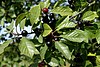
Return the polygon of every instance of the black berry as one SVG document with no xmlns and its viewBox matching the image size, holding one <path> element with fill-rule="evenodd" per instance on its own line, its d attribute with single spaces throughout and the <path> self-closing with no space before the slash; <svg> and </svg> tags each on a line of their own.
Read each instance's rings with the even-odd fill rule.
<svg viewBox="0 0 100 67">
<path fill-rule="evenodd" d="M 49 24 L 49 25 L 54 31 L 56 22 L 55 18 L 51 18 L 48 24 Z"/>
<path fill-rule="evenodd" d="M 74 62 L 78 63 L 79 61 L 79 63 L 83 61 L 84 60 L 80 57 L 76 57 L 75 59 L 74 57 Z"/>
<path fill-rule="evenodd" d="M 27 25 L 31 26 L 31 23 L 29 19 L 27 19 L 25 25 L 25 26 L 29 26 Z"/>
<path fill-rule="evenodd" d="M 46 44 L 49 48 L 50 47 L 52 46 L 52 41 L 47 41 Z"/>
<path fill-rule="evenodd" d="M 2 27 L 0 25 L 0 30 L 2 30 Z"/>
<path fill-rule="evenodd" d="M 86 23 L 85 26 L 92 26 L 94 25 L 90 23 Z"/>
<path fill-rule="evenodd" d="M 21 33 L 22 36 L 27 36 L 28 32 L 25 30 L 24 29 Z"/>
<path fill-rule="evenodd" d="M 9 35 L 9 37 L 10 39 L 13 35 L 11 32 Z"/>
<path fill-rule="evenodd" d="M 73 10 L 75 9 L 75 7 L 72 3 L 71 5 L 68 6 Z"/>
<path fill-rule="evenodd" d="M 41 34 L 42 30 L 41 28 L 35 28 L 34 30 L 34 34 L 35 33 L 38 38 L 40 34 Z"/>
<path fill-rule="evenodd" d="M 52 33 L 50 34 L 44 38 L 47 46 L 50 47 L 52 46 L 52 40 L 53 36 Z"/>
<path fill-rule="evenodd" d="M 48 13 L 48 8 L 44 8 L 41 10 L 45 13 Z"/>
<path fill-rule="evenodd" d="M 10 32 L 10 29 L 6 28 L 8 32 L 9 30 Z"/>
<path fill-rule="evenodd" d="M 76 28 L 80 30 L 84 30 L 84 26 L 82 22 L 78 21 Z"/>
<path fill-rule="evenodd" d="M 52 18 L 54 18 L 54 14 L 52 13 L 50 13 L 49 17 Z"/>
<path fill-rule="evenodd" d="M 57 37 L 54 37 L 55 42 L 56 41 L 57 41 L 61 40 Z"/>
<path fill-rule="evenodd" d="M 5 21 L 3 22 L 7 23 L 9 22 Z"/>
<path fill-rule="evenodd" d="M 73 0 L 68 0 L 68 3 L 71 4 L 73 3 Z"/>
<path fill-rule="evenodd" d="M 92 0 L 87 0 L 88 3 L 92 3 L 94 1 Z"/>
<path fill-rule="evenodd" d="M 43 14 L 42 17 L 43 24 L 44 23 L 48 23 L 49 22 L 48 15 L 47 14 Z"/>
<path fill-rule="evenodd" d="M 3 37 L 1 37 L 2 42 L 4 40 L 6 39 Z"/>
<path fill-rule="evenodd" d="M 81 13 L 77 16 L 76 21 L 80 21 L 82 16 L 82 13 Z"/>
</svg>

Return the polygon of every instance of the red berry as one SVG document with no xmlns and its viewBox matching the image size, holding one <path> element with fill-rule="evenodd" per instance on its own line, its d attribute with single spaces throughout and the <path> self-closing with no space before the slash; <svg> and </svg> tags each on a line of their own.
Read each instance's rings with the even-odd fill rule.
<svg viewBox="0 0 100 67">
<path fill-rule="evenodd" d="M 41 10 L 45 13 L 48 13 L 48 8 L 44 8 Z"/>
<path fill-rule="evenodd" d="M 38 67 L 42 67 L 44 66 L 40 63 L 39 62 Z"/>
</svg>

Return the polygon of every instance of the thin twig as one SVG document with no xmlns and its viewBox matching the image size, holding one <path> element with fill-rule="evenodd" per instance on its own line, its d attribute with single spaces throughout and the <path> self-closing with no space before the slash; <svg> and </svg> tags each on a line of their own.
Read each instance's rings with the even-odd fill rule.
<svg viewBox="0 0 100 67">
<path fill-rule="evenodd" d="M 94 2 L 96 1 L 93 2 L 89 4 L 88 5 L 88 6 L 84 8 L 79 12 L 75 15 L 69 18 L 69 20 L 71 20 L 72 22 L 73 18 L 74 18 L 85 11 L 88 7 L 96 3 Z"/>
<path fill-rule="evenodd" d="M 11 33 L 14 35 L 18 35 L 18 36 L 23 34 L 15 33 Z M 33 32 L 29 32 L 31 33 L 27 33 L 30 34 L 35 33 Z"/>
</svg>

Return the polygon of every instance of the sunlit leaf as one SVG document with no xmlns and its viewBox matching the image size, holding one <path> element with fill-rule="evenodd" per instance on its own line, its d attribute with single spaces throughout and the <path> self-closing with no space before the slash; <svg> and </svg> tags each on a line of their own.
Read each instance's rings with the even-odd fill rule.
<svg viewBox="0 0 100 67">
<path fill-rule="evenodd" d="M 100 55 L 97 55 L 96 57 L 96 61 L 97 67 L 99 67 L 100 65 Z"/>
<path fill-rule="evenodd" d="M 24 19 L 20 22 L 20 28 L 23 29 L 24 29 L 24 27 L 26 22 L 26 18 Z"/>
<path fill-rule="evenodd" d="M 61 16 L 65 16 L 70 15 L 68 16 L 72 15 L 72 9 L 71 9 L 68 7 L 57 7 L 51 10 L 52 13 L 60 14 Z"/>
<path fill-rule="evenodd" d="M 51 61 L 49 63 L 50 66 L 54 67 L 59 65 L 58 60 L 55 58 L 51 58 Z"/>
<path fill-rule="evenodd" d="M 46 0 L 45 2 L 40 2 L 39 4 L 42 10 L 43 7 L 44 8 L 48 8 L 50 5 L 50 0 Z"/>
<path fill-rule="evenodd" d="M 12 33 L 12 31 L 14 28 L 14 20 L 13 20 L 10 25 L 5 28 L 9 30 L 7 30 L 9 34 L 11 31 Z"/>
<path fill-rule="evenodd" d="M 93 67 L 92 63 L 90 61 L 86 61 L 85 67 Z"/>
<path fill-rule="evenodd" d="M 61 52 L 65 57 L 65 58 L 70 60 L 71 58 L 71 54 L 69 50 L 68 46 L 60 42 L 55 42 L 55 46 L 57 50 L 58 48 L 59 52 Z"/>
<path fill-rule="evenodd" d="M 38 41 L 41 43 L 43 43 L 43 39 L 42 35 L 39 35 Z"/>
<path fill-rule="evenodd" d="M 40 12 L 41 8 L 40 10 L 40 5 L 35 5 L 37 6 L 33 6 L 30 10 L 29 13 L 30 11 L 29 15 L 31 24 L 33 25 L 34 23 L 38 24 L 37 23 L 39 20 Z"/>
<path fill-rule="evenodd" d="M 69 21 L 69 16 L 68 16 L 58 25 L 56 30 L 59 30 L 63 28 L 72 28 L 76 26 L 76 24 L 72 22 Z"/>
<path fill-rule="evenodd" d="M 96 37 L 96 41 L 97 39 L 98 44 L 100 44 L 100 33 L 99 35 L 100 31 L 100 28 L 99 30 L 97 30 L 95 35 Z"/>
<path fill-rule="evenodd" d="M 31 58 L 32 58 L 34 54 L 39 54 L 39 51 L 35 48 L 34 43 L 28 40 L 27 38 L 23 37 L 21 40 L 20 44 L 19 45 L 19 49 L 21 53 L 22 54 L 30 57 Z"/>
<path fill-rule="evenodd" d="M 51 33 L 52 31 L 52 30 L 49 25 L 45 23 L 46 24 L 43 24 L 44 29 L 43 36 L 44 37 L 45 37 Z"/>
<path fill-rule="evenodd" d="M 18 16 L 15 23 L 16 26 L 21 22 L 24 17 L 25 19 L 26 13 L 22 13 L 19 15 Z"/>
<path fill-rule="evenodd" d="M 45 55 L 48 48 L 46 44 L 45 45 L 44 47 L 41 47 L 40 54 L 42 61 L 45 57 Z"/>
<path fill-rule="evenodd" d="M 84 13 L 82 17 L 83 21 L 84 20 L 90 21 L 96 18 L 97 17 L 98 17 L 97 13 L 96 12 L 88 11 Z"/>
<path fill-rule="evenodd" d="M 73 32 L 63 35 L 60 36 L 71 41 L 76 42 L 84 42 L 82 41 L 87 42 L 88 42 L 88 38 L 84 31 L 80 30 L 74 30 Z"/>
</svg>

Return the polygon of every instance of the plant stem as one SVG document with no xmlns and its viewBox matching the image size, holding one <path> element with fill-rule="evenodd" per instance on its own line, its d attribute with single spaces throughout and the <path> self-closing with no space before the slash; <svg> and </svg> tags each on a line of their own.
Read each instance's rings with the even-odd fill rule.
<svg viewBox="0 0 100 67">
<path fill-rule="evenodd" d="M 74 18 L 85 11 L 87 8 L 96 3 L 94 2 L 96 1 L 93 2 L 89 4 L 88 5 L 88 6 L 84 8 L 79 12 L 75 15 L 69 18 L 69 20 L 73 21 L 73 17 Z"/>
</svg>

